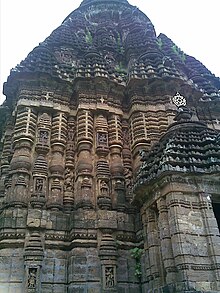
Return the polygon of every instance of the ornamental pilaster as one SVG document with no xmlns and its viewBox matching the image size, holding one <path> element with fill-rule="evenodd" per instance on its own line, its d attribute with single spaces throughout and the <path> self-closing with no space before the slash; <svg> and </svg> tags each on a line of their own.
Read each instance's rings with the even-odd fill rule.
<svg viewBox="0 0 220 293">
<path fill-rule="evenodd" d="M 9 204 L 21 206 L 27 205 L 28 201 L 28 191 L 30 187 L 30 172 L 32 167 L 33 161 L 32 154 L 32 150 L 35 139 L 36 133 L 36 127 L 37 117 L 35 111 L 30 107 L 19 107 L 17 113 L 13 138 L 13 147 L 14 153 L 10 165 L 10 172 L 9 176 L 11 177 L 11 190 L 9 198 L 6 198 L 7 203 Z"/>
<path fill-rule="evenodd" d="M 115 114 L 111 114 L 108 120 L 109 130 L 109 136 L 110 158 L 110 162 L 111 182 L 113 194 L 113 205 L 114 205 L 121 210 L 125 210 L 125 196 L 124 173 L 124 168 L 122 158 L 122 127 L 121 118 L 120 116 Z"/>
<path fill-rule="evenodd" d="M 67 137 L 66 150 L 65 163 L 64 184 L 64 193 L 63 202 L 65 209 L 70 210 L 72 210 L 74 206 L 74 191 L 75 171 L 75 155 L 76 149 L 75 151 L 76 145 L 76 126 L 75 119 L 73 116 L 69 116 L 67 122 Z"/>
<path fill-rule="evenodd" d="M 77 114 L 77 156 L 78 158 L 76 168 L 76 192 L 77 196 L 76 199 L 75 204 L 77 208 L 92 209 L 94 205 L 93 168 L 92 154 L 93 138 L 93 116 L 90 110 L 80 110 Z"/>
<path fill-rule="evenodd" d="M 67 119 L 65 114 L 61 112 L 58 112 L 53 115 L 52 119 L 51 136 L 51 159 L 49 163 L 49 169 L 50 173 L 49 182 L 49 194 L 48 198 L 47 207 L 51 209 L 56 210 L 62 209 L 63 205 L 63 193 L 64 175 L 65 167 L 64 156 L 64 152 L 66 144 L 67 124 Z"/>
</svg>

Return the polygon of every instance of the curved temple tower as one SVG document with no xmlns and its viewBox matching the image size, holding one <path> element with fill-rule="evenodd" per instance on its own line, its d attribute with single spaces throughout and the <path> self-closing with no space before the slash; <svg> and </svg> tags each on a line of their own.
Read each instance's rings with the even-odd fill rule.
<svg viewBox="0 0 220 293">
<path fill-rule="evenodd" d="M 220 103 L 220 80 L 194 58 L 183 53 L 169 38 L 162 34 L 157 36 L 150 20 L 137 8 L 132 6 L 125 0 L 84 0 L 49 37 L 31 52 L 26 59 L 13 69 L 4 87 L 6 99 L 1 109 L 2 115 L 1 174 L 0 185 L 0 292 L 21 293 L 131 293 L 220 292 L 220 246 L 219 242 L 220 210 Z"/>
</svg>

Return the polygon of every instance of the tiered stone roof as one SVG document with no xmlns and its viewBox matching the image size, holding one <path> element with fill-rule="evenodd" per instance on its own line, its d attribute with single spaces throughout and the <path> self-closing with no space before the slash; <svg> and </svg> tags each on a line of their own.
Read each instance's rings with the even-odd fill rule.
<svg viewBox="0 0 220 293">
<path fill-rule="evenodd" d="M 11 75 L 8 81 L 8 88 L 11 84 L 10 81 L 15 78 L 21 78 L 24 74 L 43 74 L 61 81 L 66 81 L 72 84 L 76 78 L 99 77 L 103 77 L 124 85 L 128 84 L 132 80 L 144 79 L 150 81 L 155 80 L 174 79 L 179 80 L 193 87 L 202 93 L 204 100 L 220 99 L 220 80 L 216 77 L 202 64 L 194 58 L 185 54 L 165 35 L 161 33 L 157 38 L 152 22 L 139 9 L 130 5 L 126 0 L 122 1 L 116 0 L 112 1 L 104 0 L 84 0 L 80 7 L 71 13 L 58 28 L 54 30 L 50 36 L 30 53 L 25 60 L 12 70 Z"/>
<path fill-rule="evenodd" d="M 136 190 L 141 186 L 150 184 L 154 182 L 164 175 L 169 174 L 198 174 L 214 174 L 220 172 L 220 137 L 218 132 L 207 127 L 205 123 L 190 120 L 190 114 L 187 108 L 180 108 L 180 111 L 177 116 L 177 119 L 182 118 L 171 125 L 165 135 L 161 138 L 159 142 L 154 145 L 149 153 L 142 152 L 142 163 L 136 179 Z"/>
</svg>

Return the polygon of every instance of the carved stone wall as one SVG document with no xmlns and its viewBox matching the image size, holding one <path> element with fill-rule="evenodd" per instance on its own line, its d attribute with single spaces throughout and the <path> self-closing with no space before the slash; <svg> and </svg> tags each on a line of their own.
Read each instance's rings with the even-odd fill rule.
<svg viewBox="0 0 220 293">
<path fill-rule="evenodd" d="M 210 199 L 211 194 L 219 194 L 219 184 L 216 182 L 206 182 L 206 188 L 210 193 L 200 192 L 205 189 L 203 183 L 190 178 L 186 178 L 180 181 L 180 177 L 164 178 L 160 190 L 155 188 L 153 195 L 146 203 L 141 210 L 144 228 L 145 255 L 144 264 L 145 268 L 144 281 L 144 292 L 150 292 L 151 288 L 163 288 L 167 287 L 172 292 L 187 292 L 191 290 L 198 292 L 217 292 L 219 289 L 219 253 L 220 249 L 218 241 L 219 237 L 219 232 Z"/>
<path fill-rule="evenodd" d="M 124 0 L 84 0 L 80 6 L 43 42 L 37 47 L 12 71 L 4 88 L 9 115 L 2 137 L 0 192 L 0 292 L 35 293 L 108 293 L 113 292 L 126 293 L 147 292 L 219 292 L 219 231 L 209 198 L 219 201 L 219 129 L 218 125 L 219 109 L 218 103 L 220 83 L 200 62 L 176 48 L 174 43 L 164 35 L 157 37 L 152 23 L 144 14 Z M 187 122 L 180 134 L 176 123 L 171 128 L 173 135 L 170 140 L 170 127 L 177 111 L 172 98 L 178 91 L 185 95 L 192 115 L 184 109 L 178 116 L 193 116 L 195 120 L 202 119 L 209 125 L 209 129 L 202 123 Z"/>
</svg>

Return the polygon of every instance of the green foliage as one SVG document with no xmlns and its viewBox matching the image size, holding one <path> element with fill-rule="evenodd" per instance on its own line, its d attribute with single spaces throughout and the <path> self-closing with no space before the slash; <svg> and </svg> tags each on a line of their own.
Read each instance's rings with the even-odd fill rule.
<svg viewBox="0 0 220 293">
<path fill-rule="evenodd" d="M 159 49 L 162 49 L 163 43 L 161 38 L 158 38 L 157 42 Z"/>
<path fill-rule="evenodd" d="M 120 74 L 126 74 L 127 73 L 125 68 L 123 67 L 123 63 L 122 62 L 118 62 L 120 63 L 115 66 L 115 71 Z"/>
<path fill-rule="evenodd" d="M 183 62 L 185 63 L 186 59 L 186 54 L 185 56 L 184 52 L 182 52 L 181 57 L 180 57 Z"/>
<path fill-rule="evenodd" d="M 141 258 L 143 251 L 143 249 L 136 247 L 130 250 L 131 252 L 131 256 L 135 259 L 136 263 L 135 268 L 135 276 L 139 278 L 140 279 L 142 275 L 141 264 Z"/>
<path fill-rule="evenodd" d="M 136 263 L 135 270 L 135 276 L 140 279 L 142 275 L 141 267 L 141 263 Z"/>
<path fill-rule="evenodd" d="M 125 51 L 122 45 L 118 48 L 119 53 L 123 54 Z"/>
<path fill-rule="evenodd" d="M 119 32 L 117 35 L 117 49 L 119 53 L 123 54 L 125 51 L 121 41 L 121 38 Z"/>
<path fill-rule="evenodd" d="M 131 250 L 131 256 L 136 260 L 140 260 L 141 256 L 143 252 L 143 249 L 136 247 L 132 249 Z"/>
<path fill-rule="evenodd" d="M 87 28 L 86 35 L 85 39 L 87 43 L 91 45 L 93 42 L 93 38 L 91 33 Z"/>
<path fill-rule="evenodd" d="M 179 56 L 179 57 L 182 61 L 183 62 L 185 63 L 186 57 L 183 51 L 181 51 L 181 49 L 175 45 L 173 45 L 172 48 L 173 52 L 177 55 Z"/>
<path fill-rule="evenodd" d="M 123 71 L 122 65 L 121 62 L 115 66 L 115 71 L 119 73 Z"/>
<path fill-rule="evenodd" d="M 121 45 L 121 41 L 120 34 L 118 32 L 117 39 L 117 44 L 119 48 Z"/>
<path fill-rule="evenodd" d="M 177 54 L 178 56 L 179 54 L 180 49 L 175 45 L 173 45 L 172 48 L 173 52 Z"/>
</svg>

